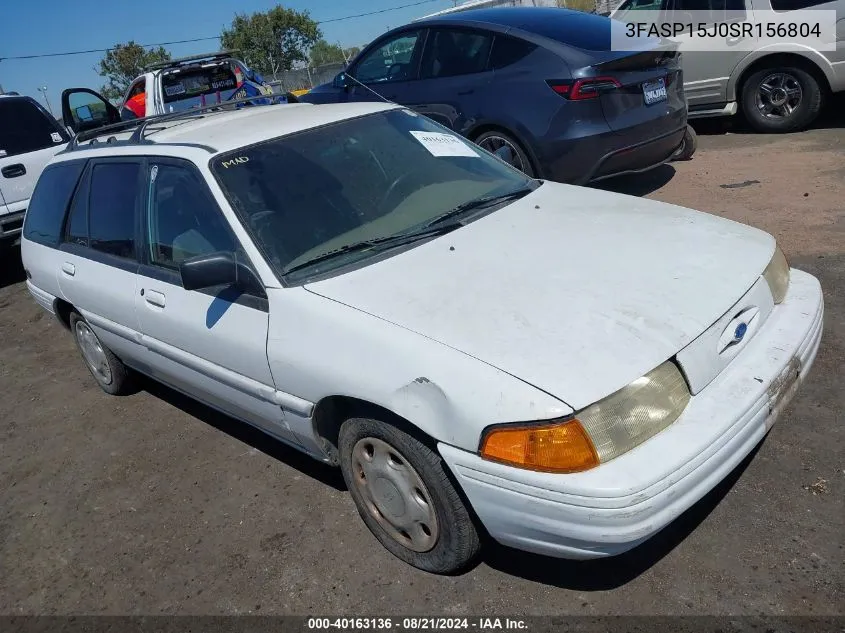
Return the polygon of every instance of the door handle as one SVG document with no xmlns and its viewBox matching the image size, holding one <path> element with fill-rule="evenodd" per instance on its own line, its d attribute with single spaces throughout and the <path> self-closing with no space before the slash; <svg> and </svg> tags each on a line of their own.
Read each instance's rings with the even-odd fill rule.
<svg viewBox="0 0 845 633">
<path fill-rule="evenodd" d="M 26 174 L 26 169 L 24 165 L 19 163 L 20 164 L 15 164 L 4 167 L 0 171 L 4 177 L 9 178 L 13 178 L 21 176 Z"/>
<path fill-rule="evenodd" d="M 160 308 L 165 308 L 166 298 L 164 294 L 153 290 L 142 290 L 141 294 L 145 297 L 146 302 L 151 305 Z"/>
<path fill-rule="evenodd" d="M 74 264 L 68 262 L 64 262 L 61 267 L 62 272 L 66 275 L 72 277 L 75 275 L 75 268 Z"/>
</svg>

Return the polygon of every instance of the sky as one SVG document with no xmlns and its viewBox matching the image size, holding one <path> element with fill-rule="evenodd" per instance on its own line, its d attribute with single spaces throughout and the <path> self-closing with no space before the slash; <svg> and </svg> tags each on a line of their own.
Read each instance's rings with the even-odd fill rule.
<svg viewBox="0 0 845 633">
<path fill-rule="evenodd" d="M 132 40 L 142 44 L 150 44 L 204 37 L 215 37 L 230 24 L 235 14 L 264 11 L 278 4 L 297 10 L 307 10 L 315 21 L 327 20 L 407 5 L 420 0 L 283 0 L 149 0 L 134 2 L 127 0 L 0 0 L 0 85 L 4 90 L 32 96 L 44 103 L 44 97 L 39 88 L 45 86 L 50 106 L 56 115 L 60 114 L 60 94 L 65 88 L 86 87 L 98 90 L 105 82 L 94 69 L 104 53 L 95 53 L 21 60 L 3 59 L 7 57 L 105 48 Z M 427 0 L 422 4 L 368 16 L 321 24 L 324 38 L 345 47 L 365 44 L 384 32 L 419 17 L 453 6 L 453 0 Z M 211 39 L 206 41 L 165 46 L 175 58 L 219 50 L 219 40 Z"/>
</svg>

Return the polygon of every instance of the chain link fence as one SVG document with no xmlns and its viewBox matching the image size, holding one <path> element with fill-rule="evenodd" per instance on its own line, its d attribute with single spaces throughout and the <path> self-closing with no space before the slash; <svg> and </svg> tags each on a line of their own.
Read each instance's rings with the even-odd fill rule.
<svg viewBox="0 0 845 633">
<path fill-rule="evenodd" d="M 336 75 L 344 69 L 345 63 L 338 62 L 280 72 L 274 77 L 267 78 L 275 93 L 282 94 L 291 91 L 310 88 L 332 81 Z"/>
</svg>

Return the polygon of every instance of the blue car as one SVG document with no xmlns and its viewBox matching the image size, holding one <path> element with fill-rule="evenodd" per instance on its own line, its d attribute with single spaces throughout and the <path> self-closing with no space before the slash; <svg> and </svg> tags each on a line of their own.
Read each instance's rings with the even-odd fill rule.
<svg viewBox="0 0 845 633">
<path fill-rule="evenodd" d="M 650 169 L 684 153 L 687 115 L 678 53 L 651 39 L 635 52 L 610 50 L 611 20 L 602 16 L 555 8 L 509 7 L 473 10 L 424 19 L 390 31 L 366 47 L 332 83 L 316 87 L 298 100 L 315 103 L 386 100 L 406 105 L 466 137 L 534 177 L 568 183 L 585 184 L 616 175 Z"/>
</svg>

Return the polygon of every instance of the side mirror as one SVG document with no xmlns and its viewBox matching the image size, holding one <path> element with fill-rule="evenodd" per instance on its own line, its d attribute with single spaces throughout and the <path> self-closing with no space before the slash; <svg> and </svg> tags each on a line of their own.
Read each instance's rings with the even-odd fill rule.
<svg viewBox="0 0 845 633">
<path fill-rule="evenodd" d="M 338 74 L 334 79 L 332 84 L 334 88 L 341 89 L 346 89 L 350 87 L 353 83 L 345 71 Z"/>
<path fill-rule="evenodd" d="M 101 95 L 89 89 L 83 88 L 74 88 L 63 91 L 61 100 L 62 106 L 62 116 L 64 125 L 76 134 L 108 125 L 120 122 L 120 114 L 117 108 Z"/>
<path fill-rule="evenodd" d="M 194 257 L 184 260 L 179 266 L 183 288 L 187 290 L 197 290 L 219 286 L 230 286 L 243 291 L 260 294 L 264 293 L 263 286 L 250 266 L 245 263 L 233 253 L 224 251 Z"/>
</svg>

